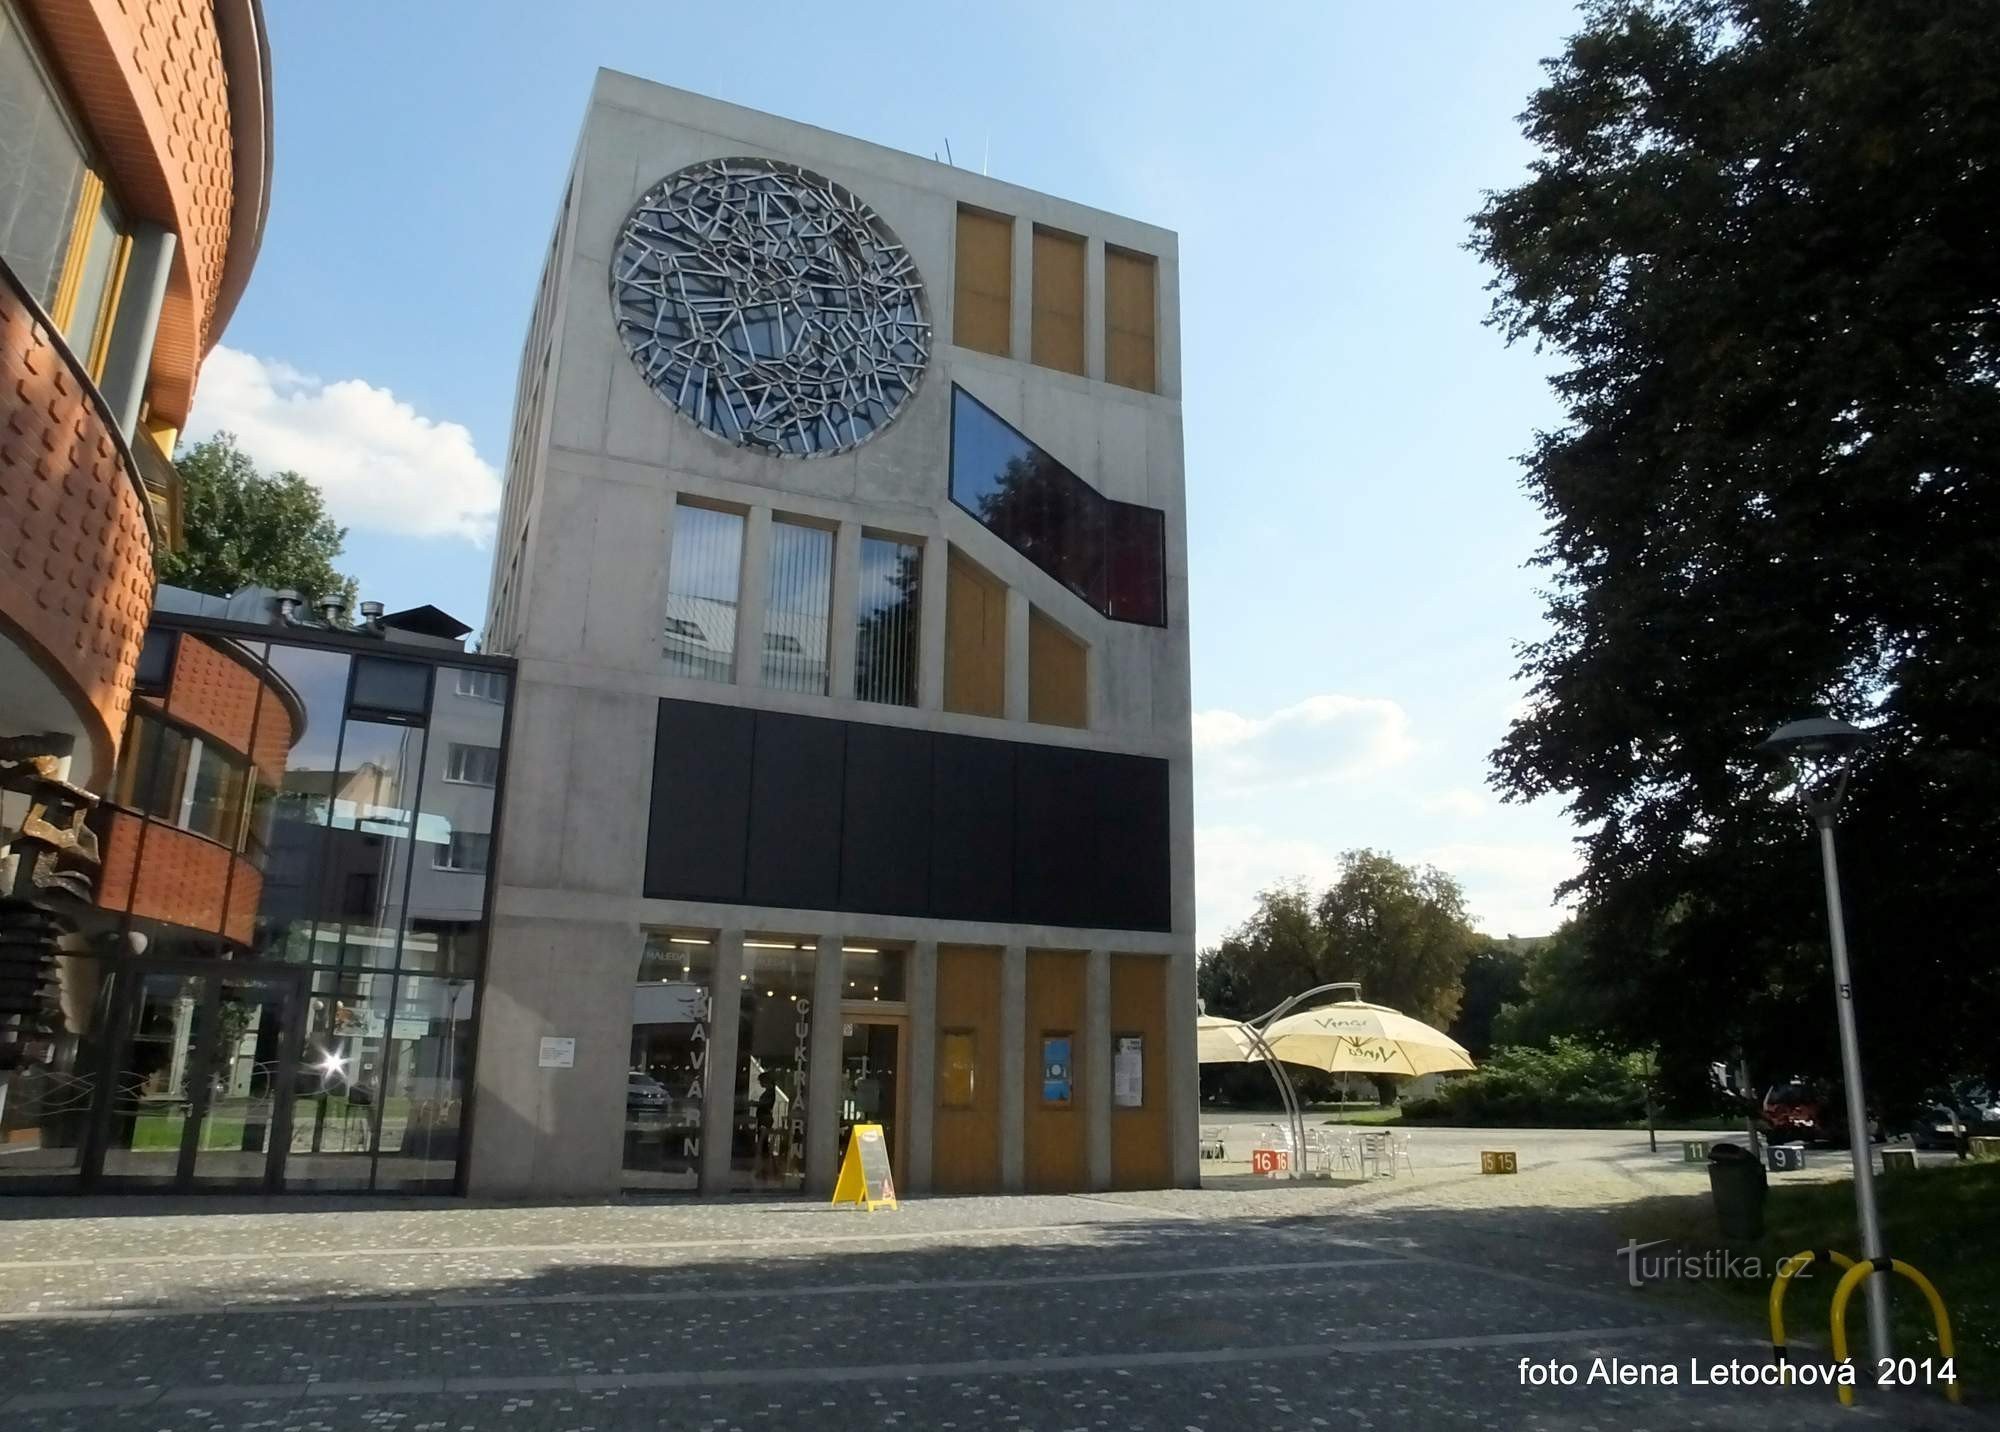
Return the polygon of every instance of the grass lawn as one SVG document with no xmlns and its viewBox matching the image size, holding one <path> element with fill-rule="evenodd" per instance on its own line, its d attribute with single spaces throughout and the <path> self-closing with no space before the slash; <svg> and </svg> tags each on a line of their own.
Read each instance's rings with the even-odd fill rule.
<svg viewBox="0 0 2000 1432">
<path fill-rule="evenodd" d="M 1876 1179 L 1887 1251 L 1927 1275 L 1939 1290 L 1952 1320 L 1961 1385 L 1967 1396 L 2000 1397 L 2000 1218 L 2000 1161 L 1926 1167 Z M 1717 1235 L 1708 1195 L 1653 1200 L 1635 1206 L 1620 1220 L 1622 1232 L 1640 1240 L 1669 1239 L 1689 1252 L 1727 1246 L 1759 1257 L 1763 1266 L 1774 1270 L 1779 1259 L 1806 1249 L 1832 1248 L 1858 1257 L 1860 1249 L 1850 1182 L 1788 1185 L 1774 1178 L 1765 1209 L 1766 1234 L 1748 1245 L 1727 1245 Z M 1768 1279 L 1682 1283 L 1688 1295 L 1768 1338 Z M 1822 1348 L 1829 1344 L 1829 1305 L 1837 1279 L 1814 1269 L 1812 1276 L 1794 1280 L 1784 1302 L 1788 1340 L 1810 1339 Z M 1935 1338 L 1926 1303 L 1914 1285 L 1892 1276 L 1892 1331 L 1899 1357 L 1936 1357 Z M 1863 1296 L 1857 1291 L 1847 1309 L 1850 1351 L 1866 1348 Z M 1863 1366 L 1861 1397 L 1870 1389 L 1872 1368 Z"/>
</svg>

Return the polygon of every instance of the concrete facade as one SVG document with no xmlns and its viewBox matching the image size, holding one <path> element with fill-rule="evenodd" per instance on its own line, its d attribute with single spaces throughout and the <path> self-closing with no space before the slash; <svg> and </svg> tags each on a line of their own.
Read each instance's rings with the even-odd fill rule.
<svg viewBox="0 0 2000 1432">
<path fill-rule="evenodd" d="M 1077 1057 L 1110 1069 L 1109 954 L 1138 954 L 1162 961 L 1169 1035 L 1147 1072 L 1169 1103 L 1171 1181 L 1196 1183 L 1195 963 L 1187 587 L 1175 237 L 1171 232 L 824 131 L 608 71 L 599 73 L 548 256 L 524 354 L 484 646 L 519 661 L 473 1117 L 469 1188 L 474 1195 L 601 1196 L 618 1190 L 633 988 L 647 931 L 698 930 L 714 940 L 699 1187 L 717 1193 L 729 1186 L 731 1075 L 744 938 L 777 931 L 818 952 L 810 1059 L 806 1189 L 823 1194 L 834 1177 L 840 1023 L 838 954 L 844 942 L 894 942 L 906 949 L 903 1157 L 911 1190 L 929 1186 L 939 945 L 1004 950 L 1001 1165 L 1004 1186 L 1021 1187 L 1024 951 L 1088 951 L 1090 997 Z M 648 898 L 643 894 L 657 710 L 664 698 L 1157 757 L 1168 765 L 1172 927 L 1161 931 L 1070 928 Z M 912 254 L 923 278 L 933 343 L 927 371 L 892 423 L 856 448 L 836 455 L 786 458 L 731 445 L 688 421 L 646 383 L 619 341 L 610 298 L 610 260 L 637 199 L 687 164 L 727 157 L 778 159 L 832 179 L 869 204 Z M 1108 620 L 949 500 L 947 482 L 953 385 L 960 385 L 1103 495 L 1165 512 L 1166 623 L 1160 628 Z M 945 563 L 954 547 L 1006 584 L 1008 649 L 1025 652 L 1030 605 L 1048 614 L 1088 647 L 1088 729 L 1029 724 L 1022 662 L 1011 663 L 1004 720 L 944 711 Z M 1102 294 L 1106 244 L 1157 260 L 1157 394 L 1105 383 L 1102 303 L 1087 303 L 1085 376 L 1030 364 L 1030 236 L 1037 224 L 1085 237 L 1090 296 Z M 669 675 L 660 647 L 677 504 L 689 498 L 745 516 L 734 684 Z M 834 531 L 830 695 L 765 689 L 755 657 L 773 515 L 805 517 Z M 922 546 L 917 704 L 905 707 L 853 700 L 853 599 L 863 530 Z M 1014 219 L 1013 357 L 998 357 L 952 344 L 954 233 L 961 203 Z M 1089 1183 L 1111 1186 L 1110 1077 L 1085 1077 Z M 546 1036 L 576 1039 L 574 1067 L 540 1068 L 536 1052 Z"/>
</svg>

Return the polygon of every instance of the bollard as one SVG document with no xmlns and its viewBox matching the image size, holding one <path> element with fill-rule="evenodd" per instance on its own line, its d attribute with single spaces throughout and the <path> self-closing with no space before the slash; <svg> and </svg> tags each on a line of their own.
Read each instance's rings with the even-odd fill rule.
<svg viewBox="0 0 2000 1432">
<path fill-rule="evenodd" d="M 1804 1251 L 1781 1260 L 1769 1297 L 1768 1304 L 1774 1361 L 1782 1365 L 1788 1358 L 1782 1315 L 1783 1302 L 1791 1280 L 1812 1266 L 1816 1261 L 1830 1263 L 1844 1270 L 1854 1267 L 1854 1260 L 1846 1254 L 1830 1249 Z"/>
<path fill-rule="evenodd" d="M 1947 1362 L 1956 1361 L 1949 1318 L 1943 1301 L 1932 1283 L 1922 1273 L 1900 1260 L 1884 1257 L 1854 1264 L 1843 1275 L 1833 1297 L 1831 1311 L 1833 1353 L 1838 1362 L 1848 1358 L 1845 1318 L 1848 1302 L 1854 1290 L 1871 1274 L 1892 1271 L 1915 1283 L 1926 1298 L 1933 1315 L 1941 1356 Z M 1945 1385 L 1947 1398 L 1956 1405 L 1962 1400 L 1956 1376 Z M 1843 1384 L 1838 1389 L 1842 1405 L 1852 1405 L 1853 1389 Z"/>
</svg>

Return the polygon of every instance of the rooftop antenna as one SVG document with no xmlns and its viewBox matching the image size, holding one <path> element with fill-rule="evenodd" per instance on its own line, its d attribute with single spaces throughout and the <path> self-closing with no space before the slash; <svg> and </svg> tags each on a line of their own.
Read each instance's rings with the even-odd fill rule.
<svg viewBox="0 0 2000 1432">
<path fill-rule="evenodd" d="M 945 138 L 946 162 L 955 166 L 955 159 L 953 159 L 948 137 Z"/>
</svg>

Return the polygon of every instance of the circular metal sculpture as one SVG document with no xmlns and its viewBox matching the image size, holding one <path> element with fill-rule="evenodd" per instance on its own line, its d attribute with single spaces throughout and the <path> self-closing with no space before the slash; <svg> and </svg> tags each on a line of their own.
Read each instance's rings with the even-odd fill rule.
<svg viewBox="0 0 2000 1432">
<path fill-rule="evenodd" d="M 907 250 L 866 203 L 824 177 L 776 161 L 736 158 L 698 162 L 662 180 L 640 200 L 624 226 L 612 267 L 612 297 L 619 335 L 649 385 L 688 418 L 727 440 L 776 454 L 807 457 L 840 452 L 863 442 L 890 422 L 919 381 L 929 354 L 930 331 L 921 279 Z"/>
</svg>

